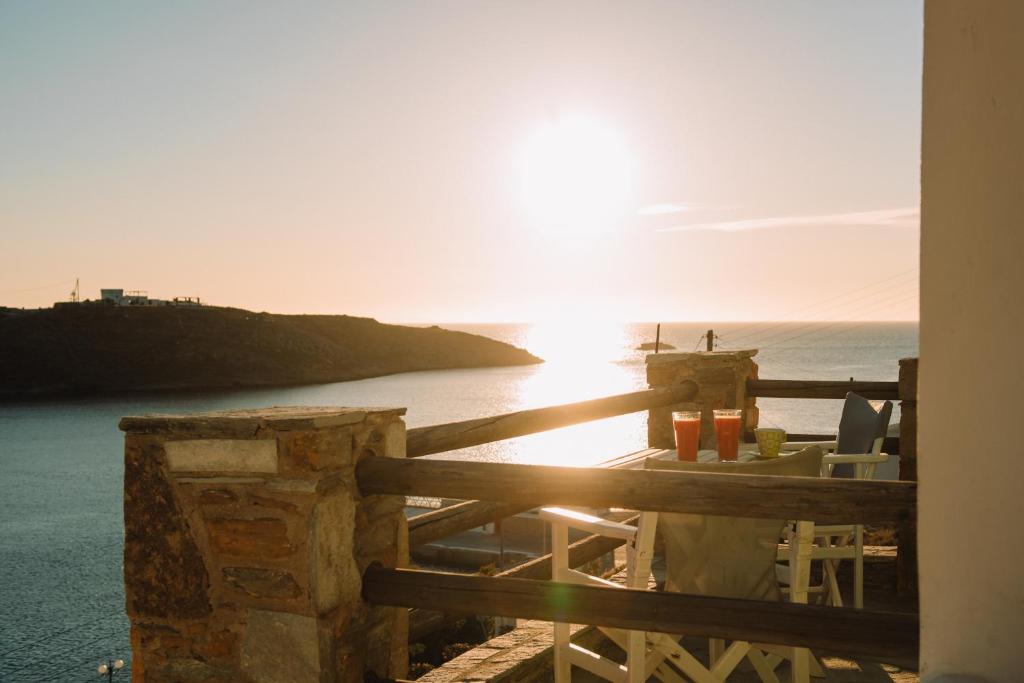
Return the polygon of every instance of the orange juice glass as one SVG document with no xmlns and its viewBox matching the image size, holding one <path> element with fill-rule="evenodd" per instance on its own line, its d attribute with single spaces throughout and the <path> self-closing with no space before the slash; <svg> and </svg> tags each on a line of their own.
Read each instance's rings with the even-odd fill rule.
<svg viewBox="0 0 1024 683">
<path fill-rule="evenodd" d="M 736 409 L 715 409 L 714 414 L 714 423 L 718 446 L 719 461 L 735 461 L 738 456 L 738 448 L 741 430 L 742 410 Z"/>
<path fill-rule="evenodd" d="M 673 424 L 677 449 L 678 460 L 696 462 L 699 444 L 701 412 L 697 411 L 678 411 L 672 413 Z"/>
</svg>

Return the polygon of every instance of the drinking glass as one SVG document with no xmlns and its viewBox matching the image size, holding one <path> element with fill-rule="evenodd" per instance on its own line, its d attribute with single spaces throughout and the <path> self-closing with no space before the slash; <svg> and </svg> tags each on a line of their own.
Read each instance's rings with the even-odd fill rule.
<svg viewBox="0 0 1024 683">
<path fill-rule="evenodd" d="M 714 423 L 718 447 L 719 460 L 726 461 L 735 461 L 738 456 L 738 448 L 741 430 L 742 410 L 738 409 L 715 409 L 714 414 Z"/>
<path fill-rule="evenodd" d="M 778 428 L 758 428 L 754 430 L 756 439 L 761 456 L 765 458 L 773 458 L 779 456 L 781 446 L 786 440 L 787 434 L 785 430 Z"/>
<path fill-rule="evenodd" d="M 701 411 L 674 411 L 672 416 L 678 460 L 696 462 L 699 444 Z"/>
</svg>

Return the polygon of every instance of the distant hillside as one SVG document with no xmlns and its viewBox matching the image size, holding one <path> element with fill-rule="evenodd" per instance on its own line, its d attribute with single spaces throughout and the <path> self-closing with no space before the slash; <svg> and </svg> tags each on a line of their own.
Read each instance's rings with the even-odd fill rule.
<svg viewBox="0 0 1024 683">
<path fill-rule="evenodd" d="M 543 361 L 524 350 L 485 337 L 433 327 L 421 328 L 382 324 L 370 318 L 318 315 L 278 315 L 226 308 L 120 307 L 87 304 L 36 310 L 0 309 L 0 398 L 63 394 L 90 394 L 107 392 L 271 386 L 342 381 L 420 370 L 533 364 Z"/>
</svg>

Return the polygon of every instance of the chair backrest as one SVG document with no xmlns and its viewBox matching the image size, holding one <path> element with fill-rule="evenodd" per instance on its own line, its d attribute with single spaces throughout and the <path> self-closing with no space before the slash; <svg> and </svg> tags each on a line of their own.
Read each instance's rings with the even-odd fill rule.
<svg viewBox="0 0 1024 683">
<path fill-rule="evenodd" d="M 786 519 L 765 519 L 673 513 L 661 513 L 658 517 L 658 528 L 664 538 L 666 555 L 666 589 L 677 592 L 720 597 L 773 600 L 782 598 L 774 572 L 778 545 Z M 669 469 L 679 471 L 819 477 L 823 453 L 819 447 L 813 446 L 793 455 L 770 460 L 734 463 L 691 463 L 648 458 L 644 466 L 649 469 Z"/>
<path fill-rule="evenodd" d="M 844 404 L 837 436 L 836 454 L 865 454 L 871 452 L 877 440 L 886 437 L 892 411 L 892 401 L 872 402 L 852 392 L 848 392 Z M 855 466 L 851 464 L 840 464 L 833 469 L 832 476 L 840 478 L 853 478 L 855 474 Z"/>
</svg>

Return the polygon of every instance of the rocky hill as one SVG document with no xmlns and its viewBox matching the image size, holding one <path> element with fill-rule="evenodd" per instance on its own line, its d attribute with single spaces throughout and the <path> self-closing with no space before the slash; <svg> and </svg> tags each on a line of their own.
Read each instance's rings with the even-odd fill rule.
<svg viewBox="0 0 1024 683">
<path fill-rule="evenodd" d="M 543 361 L 524 350 L 485 337 L 433 327 L 423 328 L 383 324 L 368 318 L 322 315 L 280 315 L 217 307 L 120 307 L 81 303 L 36 310 L 0 309 L 0 398 L 69 394 L 92 394 L 109 392 L 273 386 L 341 381 L 419 370 L 533 364 Z"/>
</svg>

